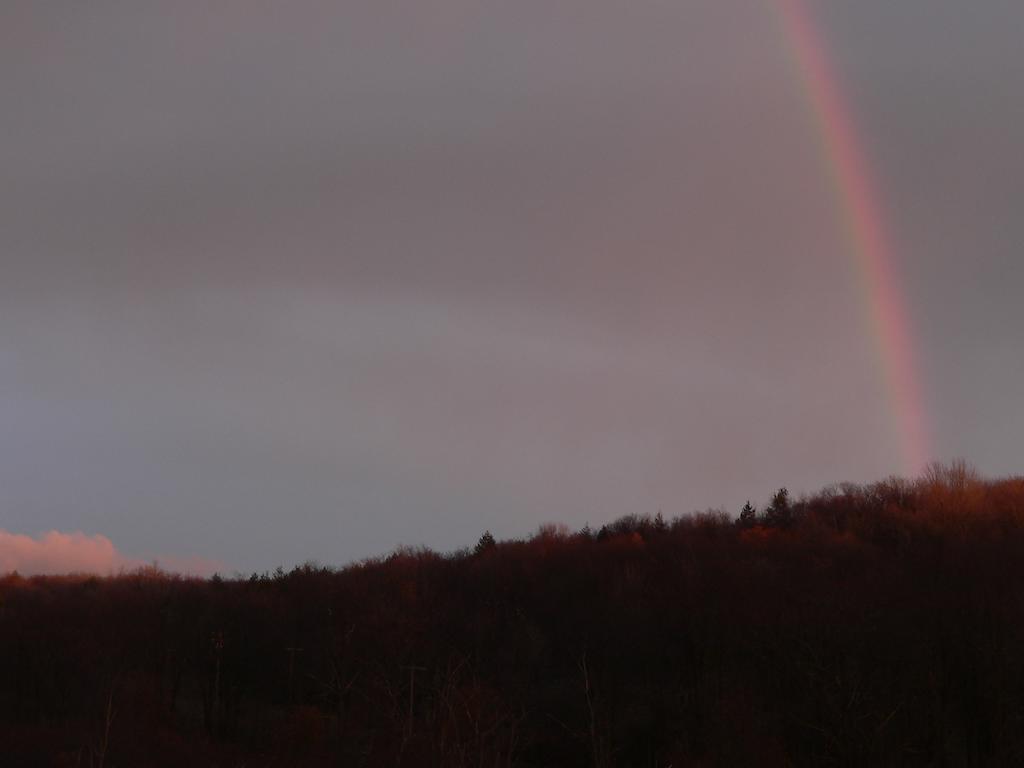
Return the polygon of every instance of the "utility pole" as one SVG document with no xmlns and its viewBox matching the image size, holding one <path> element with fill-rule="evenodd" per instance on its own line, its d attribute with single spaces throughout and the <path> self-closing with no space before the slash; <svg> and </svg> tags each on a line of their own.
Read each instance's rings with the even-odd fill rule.
<svg viewBox="0 0 1024 768">
<path fill-rule="evenodd" d="M 212 701 L 212 705 L 210 709 L 210 720 L 211 730 L 216 733 L 219 726 L 219 721 L 218 712 L 220 696 L 220 685 L 221 661 L 225 645 L 224 632 L 219 630 L 212 633 L 211 638 L 211 645 L 215 661 L 215 668 Z"/>
<path fill-rule="evenodd" d="M 294 677 L 294 670 L 295 654 L 298 653 L 303 652 L 304 648 L 294 647 L 286 647 L 285 649 L 289 656 L 288 692 L 289 705 L 294 703 L 294 687 L 293 683 Z"/>
<path fill-rule="evenodd" d="M 407 738 L 411 736 L 413 729 L 414 699 L 415 673 L 419 671 L 426 671 L 426 667 L 416 666 L 403 666 L 402 669 L 410 671 L 410 680 L 409 707 L 407 729 Z"/>
</svg>

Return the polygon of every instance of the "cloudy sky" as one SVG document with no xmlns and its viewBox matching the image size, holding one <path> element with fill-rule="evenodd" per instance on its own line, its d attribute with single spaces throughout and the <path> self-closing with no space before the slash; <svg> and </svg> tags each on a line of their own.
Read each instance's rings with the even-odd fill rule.
<svg viewBox="0 0 1024 768">
<path fill-rule="evenodd" d="M 835 481 L 866 481 L 904 470 L 889 399 L 814 122 L 772 0 L 404 0 L 153 2 L 7 0 L 0 7 L 0 551 L 2 568 L 28 550 L 37 570 L 51 544 L 55 570 L 78 541 L 109 563 L 176 557 L 250 571 L 314 559 L 337 564 L 412 543 L 447 549 L 472 544 L 486 527 L 501 537 L 524 535 L 546 521 L 598 524 L 628 512 L 673 514 L 766 499 L 777 485 L 808 492 Z M 1024 380 L 1024 5 L 1017 0 L 809 0 L 873 167 L 880 205 L 888 219 L 918 353 L 935 459 L 964 456 L 989 475 L 1021 472 Z"/>
</svg>

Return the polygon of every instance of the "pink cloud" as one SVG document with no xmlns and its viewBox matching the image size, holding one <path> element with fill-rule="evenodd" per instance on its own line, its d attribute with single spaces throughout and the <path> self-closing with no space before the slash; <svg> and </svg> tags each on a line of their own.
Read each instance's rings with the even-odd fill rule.
<svg viewBox="0 0 1024 768">
<path fill-rule="evenodd" d="M 23 575 L 90 573 L 105 575 L 138 568 L 155 562 L 164 570 L 205 576 L 224 569 L 222 564 L 199 558 L 157 557 L 149 561 L 128 557 L 119 552 L 110 539 L 99 534 L 90 536 L 80 532 L 66 533 L 54 530 L 43 533 L 36 537 L 0 530 L 0 574 L 17 571 Z"/>
</svg>

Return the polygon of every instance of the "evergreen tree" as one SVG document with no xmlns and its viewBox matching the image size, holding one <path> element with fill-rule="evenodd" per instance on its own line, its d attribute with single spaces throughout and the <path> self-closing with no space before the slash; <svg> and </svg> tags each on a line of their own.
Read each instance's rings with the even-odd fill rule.
<svg viewBox="0 0 1024 768">
<path fill-rule="evenodd" d="M 494 548 L 496 546 L 496 542 L 489 530 L 486 530 L 477 543 L 474 549 L 474 554 L 479 555 Z"/>
<path fill-rule="evenodd" d="M 788 491 L 785 487 L 781 487 L 774 495 L 765 515 L 767 523 L 775 527 L 788 528 L 792 523 L 792 510 Z"/>
<path fill-rule="evenodd" d="M 738 521 L 741 528 L 750 528 L 756 526 L 758 522 L 757 511 L 748 500 L 740 511 L 739 519 Z"/>
</svg>

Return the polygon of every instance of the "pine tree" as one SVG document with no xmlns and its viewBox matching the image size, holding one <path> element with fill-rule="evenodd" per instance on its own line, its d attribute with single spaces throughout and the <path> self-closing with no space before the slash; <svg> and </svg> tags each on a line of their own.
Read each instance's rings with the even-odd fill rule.
<svg viewBox="0 0 1024 768">
<path fill-rule="evenodd" d="M 788 491 L 785 487 L 781 487 L 774 495 L 765 515 L 767 522 L 775 527 L 786 528 L 790 526 L 792 522 L 792 511 Z"/>
<path fill-rule="evenodd" d="M 756 526 L 758 522 L 757 510 L 751 505 L 749 499 L 740 511 L 739 519 L 738 521 L 741 528 L 750 528 Z"/>
<path fill-rule="evenodd" d="M 486 530 L 477 543 L 474 549 L 474 554 L 479 555 L 496 547 L 496 542 L 489 530 Z"/>
</svg>

